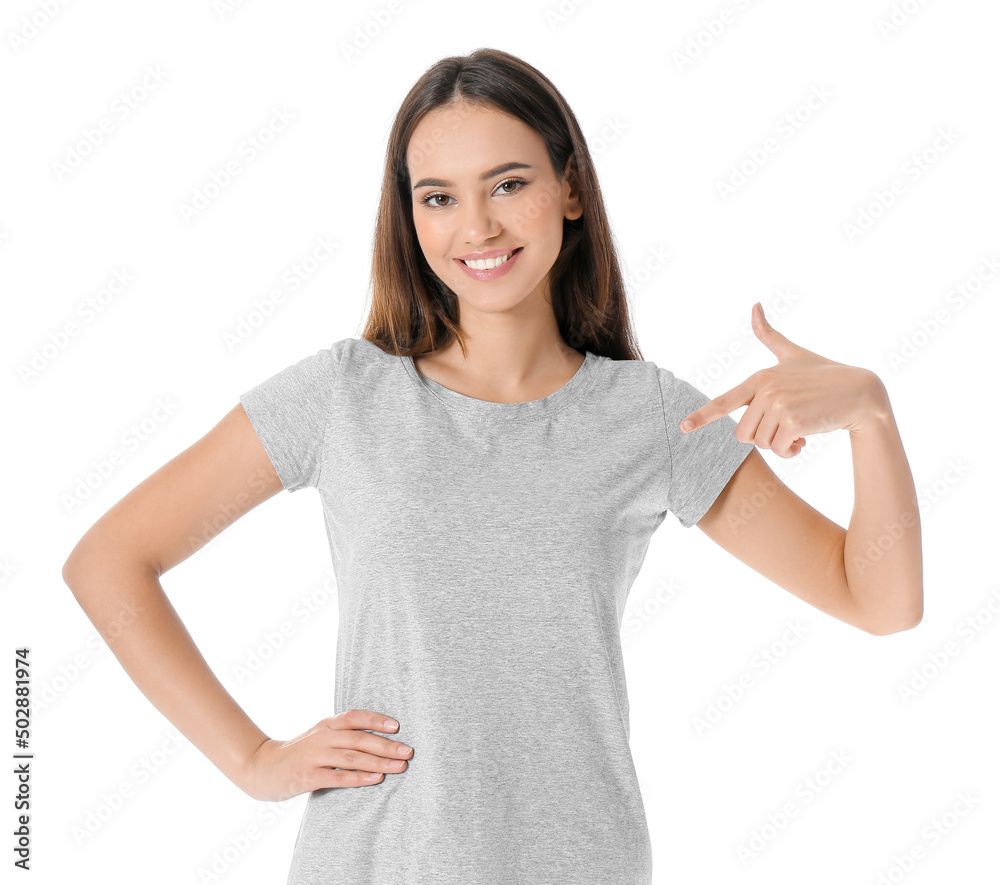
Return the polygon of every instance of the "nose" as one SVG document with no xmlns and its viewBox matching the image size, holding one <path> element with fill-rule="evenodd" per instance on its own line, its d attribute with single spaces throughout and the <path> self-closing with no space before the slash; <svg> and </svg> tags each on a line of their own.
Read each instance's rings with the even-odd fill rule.
<svg viewBox="0 0 1000 885">
<path fill-rule="evenodd" d="M 458 234 L 466 242 L 473 245 L 477 245 L 496 236 L 501 231 L 501 226 L 494 212 L 494 208 L 488 200 L 479 200 L 471 199 L 466 201 L 459 211 L 459 225 Z"/>
</svg>

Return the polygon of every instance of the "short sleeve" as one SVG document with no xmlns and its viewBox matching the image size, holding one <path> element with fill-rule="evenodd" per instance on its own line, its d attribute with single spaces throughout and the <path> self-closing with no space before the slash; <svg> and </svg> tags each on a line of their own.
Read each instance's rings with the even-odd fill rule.
<svg viewBox="0 0 1000 885">
<path fill-rule="evenodd" d="M 339 363 L 336 346 L 319 351 L 289 366 L 240 395 L 239 399 L 284 488 L 289 491 L 318 486 L 321 472 L 326 428 L 331 415 L 334 386 Z"/>
<path fill-rule="evenodd" d="M 742 462 L 755 447 L 753 443 L 743 443 L 734 435 L 738 423 L 728 414 L 687 434 L 678 426 L 684 417 L 706 404 L 711 398 L 686 381 L 677 377 L 669 370 L 658 367 L 664 414 L 670 473 L 668 482 L 667 507 L 686 529 L 695 525 L 710 508 Z"/>
</svg>

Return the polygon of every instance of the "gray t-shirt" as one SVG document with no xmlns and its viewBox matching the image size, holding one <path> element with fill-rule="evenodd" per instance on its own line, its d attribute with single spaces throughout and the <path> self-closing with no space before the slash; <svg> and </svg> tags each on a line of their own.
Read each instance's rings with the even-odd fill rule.
<svg viewBox="0 0 1000 885">
<path fill-rule="evenodd" d="M 420 374 L 409 357 L 388 354 L 366 339 L 345 338 L 286 368 L 239 397 L 285 489 L 318 488 L 339 592 L 334 714 L 356 707 L 384 713 L 401 723 L 391 737 L 415 747 L 407 768 L 372 785 L 310 792 L 293 851 L 288 885 L 502 885 L 650 885 L 652 874 L 651 844 L 629 742 L 629 710 L 619 630 L 627 597 L 651 538 L 669 510 L 687 528 L 699 521 L 754 446 L 737 440 L 730 415 L 686 435 L 678 422 L 709 398 L 652 361 L 618 361 L 591 353 L 566 385 L 542 400 L 498 404 L 458 394 Z"/>
</svg>

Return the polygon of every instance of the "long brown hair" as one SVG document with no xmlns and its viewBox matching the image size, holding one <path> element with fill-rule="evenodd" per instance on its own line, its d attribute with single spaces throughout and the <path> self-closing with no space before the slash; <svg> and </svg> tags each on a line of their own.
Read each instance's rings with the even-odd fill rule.
<svg viewBox="0 0 1000 885">
<path fill-rule="evenodd" d="M 407 94 L 397 114 L 388 139 L 381 196 L 374 231 L 370 285 L 372 304 L 362 337 L 395 355 L 417 355 L 439 349 L 456 337 L 464 353 L 466 349 L 458 322 L 457 297 L 429 267 L 418 241 L 412 215 L 411 183 L 405 155 L 414 129 L 428 112 L 460 102 L 496 109 L 522 121 L 543 137 L 556 178 L 567 171 L 576 179 L 584 214 L 577 220 L 563 218 L 563 244 L 549 275 L 552 305 L 561 335 L 571 347 L 616 359 L 643 359 L 633 334 L 618 256 L 591 156 L 575 115 L 551 81 L 527 62 L 502 50 L 481 47 L 468 55 L 444 57 L 428 69 Z"/>
</svg>

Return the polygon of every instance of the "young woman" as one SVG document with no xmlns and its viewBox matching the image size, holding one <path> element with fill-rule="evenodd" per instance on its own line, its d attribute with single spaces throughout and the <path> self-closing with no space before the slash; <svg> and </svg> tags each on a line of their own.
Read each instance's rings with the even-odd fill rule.
<svg viewBox="0 0 1000 885">
<path fill-rule="evenodd" d="M 407 94 L 390 135 L 374 246 L 372 308 L 362 338 L 344 338 L 257 384 L 209 433 L 138 486 L 87 531 L 63 567 L 67 584 L 141 691 L 230 779 L 252 797 L 272 801 L 310 792 L 293 855 L 289 883 L 556 883 L 638 885 L 651 882 L 650 838 L 629 744 L 628 702 L 619 633 L 624 603 L 653 533 L 670 511 L 686 528 L 695 525 L 745 564 L 822 611 L 875 635 L 908 629 L 922 618 L 922 583 L 916 495 L 883 385 L 871 372 L 829 361 L 795 345 L 769 327 L 755 305 L 754 329 L 780 362 L 711 401 L 690 384 L 642 358 L 632 336 L 621 273 L 593 164 L 576 118 L 554 86 L 531 65 L 496 49 L 435 63 Z M 203 520 L 228 512 L 233 520 L 278 492 L 308 487 L 320 493 L 340 596 L 334 714 L 291 740 L 272 739 L 255 725 L 214 677 L 162 591 L 158 577 L 191 554 L 189 539 Z M 809 434 L 837 428 L 850 430 L 857 504 L 846 532 L 795 495 L 770 471 L 755 445 L 791 458 Z M 127 603 L 144 613 L 128 631 L 107 630 Z M 727 412 L 747 405 L 739 425 Z"/>
</svg>

